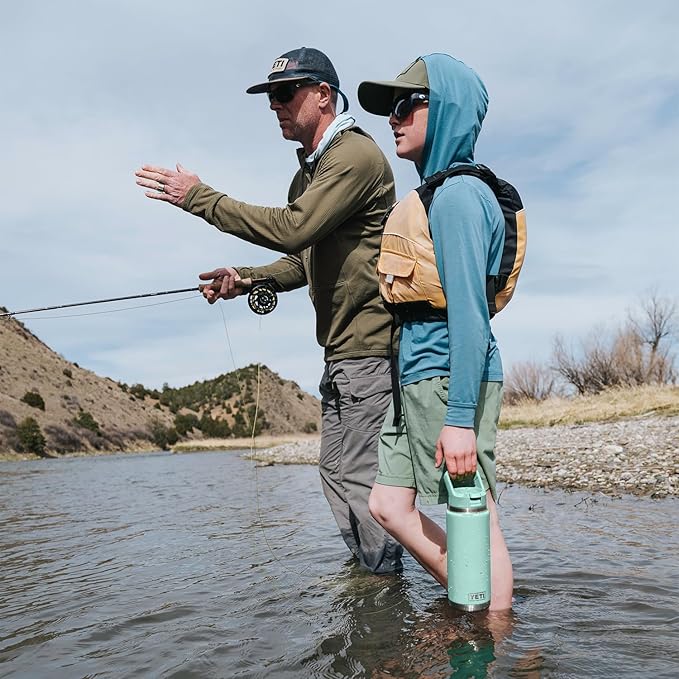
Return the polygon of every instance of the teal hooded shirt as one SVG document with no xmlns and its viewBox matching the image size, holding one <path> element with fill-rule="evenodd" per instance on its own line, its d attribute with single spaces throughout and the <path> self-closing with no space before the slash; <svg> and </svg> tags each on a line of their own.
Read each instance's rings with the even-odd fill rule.
<svg viewBox="0 0 679 679">
<path fill-rule="evenodd" d="M 436 191 L 428 212 L 437 265 L 447 303 L 447 320 L 405 322 L 402 327 L 399 357 L 401 385 L 405 385 L 436 376 L 450 376 L 446 425 L 473 427 L 481 381 L 503 381 L 500 353 L 491 330 L 486 297 L 486 275 L 498 273 L 504 240 L 504 217 L 493 193 L 481 180 L 466 175 L 447 179 Z M 423 179 L 455 165 L 474 163 L 474 148 L 487 109 L 488 99 L 486 89 L 477 74 L 463 63 L 445 54 L 433 54 L 420 58 L 425 62 L 430 88 L 426 139 L 419 174 Z"/>
</svg>

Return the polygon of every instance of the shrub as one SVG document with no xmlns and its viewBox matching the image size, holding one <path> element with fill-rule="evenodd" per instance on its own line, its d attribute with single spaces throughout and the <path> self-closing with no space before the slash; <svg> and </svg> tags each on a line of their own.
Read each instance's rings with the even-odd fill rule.
<svg viewBox="0 0 679 679">
<path fill-rule="evenodd" d="M 129 388 L 129 392 L 139 399 L 143 399 L 147 393 L 146 388 L 142 384 L 136 383 Z"/>
<path fill-rule="evenodd" d="M 44 411 L 45 409 L 45 404 L 44 400 L 40 394 L 36 391 L 30 391 L 25 393 L 21 400 L 22 401 L 32 407 L 38 408 Z"/>
<path fill-rule="evenodd" d="M 177 414 L 174 420 L 174 424 L 177 432 L 180 436 L 184 436 L 191 430 L 195 428 L 200 428 L 200 422 L 198 418 L 195 414 Z"/>
<path fill-rule="evenodd" d="M 86 442 L 96 450 L 100 450 L 105 447 L 106 439 L 101 432 L 95 432 L 89 429 L 83 428 L 80 432 L 81 435 Z"/>
<path fill-rule="evenodd" d="M 62 394 L 61 398 L 64 402 L 64 406 L 69 409 L 76 409 L 76 408 L 80 409 L 79 400 L 75 395 L 66 394 Z"/>
<path fill-rule="evenodd" d="M 504 401 L 509 404 L 514 404 L 522 400 L 543 401 L 556 393 L 556 375 L 551 369 L 545 366 L 529 361 L 514 364 L 506 373 L 504 383 Z"/>
<path fill-rule="evenodd" d="M 15 419 L 12 414 L 4 410 L 0 410 L 0 425 L 11 428 L 11 429 L 15 429 L 17 425 Z"/>
<path fill-rule="evenodd" d="M 305 424 L 301 430 L 305 433 L 313 433 L 317 432 L 317 423 L 312 421 L 310 421 Z"/>
<path fill-rule="evenodd" d="M 161 450 L 167 450 L 169 446 L 175 444 L 178 440 L 178 435 L 177 430 L 173 427 L 166 427 L 159 419 L 153 419 L 150 423 L 149 428 L 152 440 Z"/>
<path fill-rule="evenodd" d="M 123 450 L 125 447 L 125 437 L 121 432 L 115 431 L 113 432 L 107 432 L 106 438 L 111 446 L 115 449 L 119 450 Z"/>
<path fill-rule="evenodd" d="M 211 437 L 222 438 L 229 437 L 233 432 L 227 421 L 222 420 L 212 419 L 209 415 L 204 414 L 199 421 L 199 427 L 205 436 Z"/>
<path fill-rule="evenodd" d="M 74 418 L 73 422 L 78 426 L 93 432 L 99 434 L 101 433 L 99 424 L 90 413 L 81 409 L 77 416 Z"/>
<path fill-rule="evenodd" d="M 234 421 L 232 430 L 235 437 L 249 437 L 253 435 L 258 435 L 270 426 L 266 419 L 264 411 L 260 409 L 257 413 L 257 418 L 253 433 L 253 424 L 255 417 L 256 408 L 254 404 L 247 407 L 244 412 L 240 410 L 234 415 Z"/>
<path fill-rule="evenodd" d="M 70 379 L 72 379 L 73 375 L 71 370 L 68 368 L 64 368 L 62 372 L 63 372 L 63 375 Z"/>
<path fill-rule="evenodd" d="M 18 446 L 20 451 L 33 453 L 43 456 L 45 453 L 46 442 L 39 425 L 35 419 L 31 417 L 27 417 L 18 424 L 16 431 Z"/>
<path fill-rule="evenodd" d="M 73 432 L 57 425 L 50 425 L 45 427 L 45 432 L 49 439 L 50 444 L 50 448 L 59 453 L 76 452 L 83 450 L 85 447 L 82 440 Z"/>
</svg>

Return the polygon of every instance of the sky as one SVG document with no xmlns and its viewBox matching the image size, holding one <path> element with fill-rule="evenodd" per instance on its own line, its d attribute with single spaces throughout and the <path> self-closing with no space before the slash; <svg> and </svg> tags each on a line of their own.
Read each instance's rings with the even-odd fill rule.
<svg viewBox="0 0 679 679">
<path fill-rule="evenodd" d="M 204 182 L 242 201 L 282 207 L 296 166 L 295 143 L 283 140 L 265 96 L 246 96 L 245 88 L 265 79 L 276 56 L 301 45 L 322 49 L 333 61 L 358 123 L 381 144 L 394 170 L 399 198 L 419 182 L 411 163 L 397 159 L 386 119 L 361 111 L 355 93 L 362 79 L 391 79 L 422 53 L 447 52 L 475 68 L 491 95 L 489 109 L 475 157 L 520 189 L 529 222 L 527 258 L 513 302 L 492 323 L 507 367 L 530 360 L 548 363 L 556 334 L 574 343 L 596 329 L 622 322 L 628 308 L 653 291 L 674 299 L 678 245 L 676 200 L 679 184 L 679 4 L 675 0 L 629 1 L 430 2 L 425 5 L 404 2 L 281 3 L 203 0 L 144 3 L 128 0 L 4 2 L 0 36 L 0 304 L 12 310 L 189 287 L 197 283 L 197 274 L 220 266 L 265 264 L 279 255 L 241 241 L 172 206 L 145 198 L 132 174 L 144 162 L 172 168 L 177 161 L 198 174 Z M 62 356 L 106 377 L 152 387 L 181 386 L 260 361 L 315 395 L 322 370 L 322 350 L 315 343 L 313 310 L 305 289 L 281 295 L 276 311 L 267 317 L 254 316 L 243 298 L 210 306 L 198 294 L 22 316 L 25 325 Z"/>
</svg>

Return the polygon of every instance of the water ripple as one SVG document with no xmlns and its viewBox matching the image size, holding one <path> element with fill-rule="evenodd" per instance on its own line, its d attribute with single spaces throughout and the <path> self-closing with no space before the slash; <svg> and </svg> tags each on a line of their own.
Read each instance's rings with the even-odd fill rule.
<svg viewBox="0 0 679 679">
<path fill-rule="evenodd" d="M 0 676 L 101 677 L 380 677 L 673 677 L 679 675 L 679 586 L 675 575 L 679 542 L 676 531 L 679 503 L 510 488 L 501 493 L 501 517 L 515 566 L 516 604 L 512 613 L 471 615 L 452 612 L 444 594 L 409 556 L 402 577 L 381 578 L 361 572 L 348 557 L 323 497 L 315 468 L 271 467 L 259 470 L 233 453 L 181 456 L 153 455 L 53 460 L 0 466 Z M 427 509 L 434 520 L 443 521 L 442 508 Z"/>
</svg>

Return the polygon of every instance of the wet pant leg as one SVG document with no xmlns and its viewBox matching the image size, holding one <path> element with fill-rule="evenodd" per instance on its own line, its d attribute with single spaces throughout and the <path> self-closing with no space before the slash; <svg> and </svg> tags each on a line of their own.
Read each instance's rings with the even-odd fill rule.
<svg viewBox="0 0 679 679">
<path fill-rule="evenodd" d="M 323 490 L 345 542 L 364 568 L 375 573 L 392 573 L 402 570 L 402 548 L 371 516 L 368 509 L 368 500 L 377 472 L 377 447 L 380 430 L 391 398 L 391 383 L 388 359 L 375 357 L 328 362 L 320 387 L 322 399 L 322 432 L 319 468 Z"/>
</svg>

